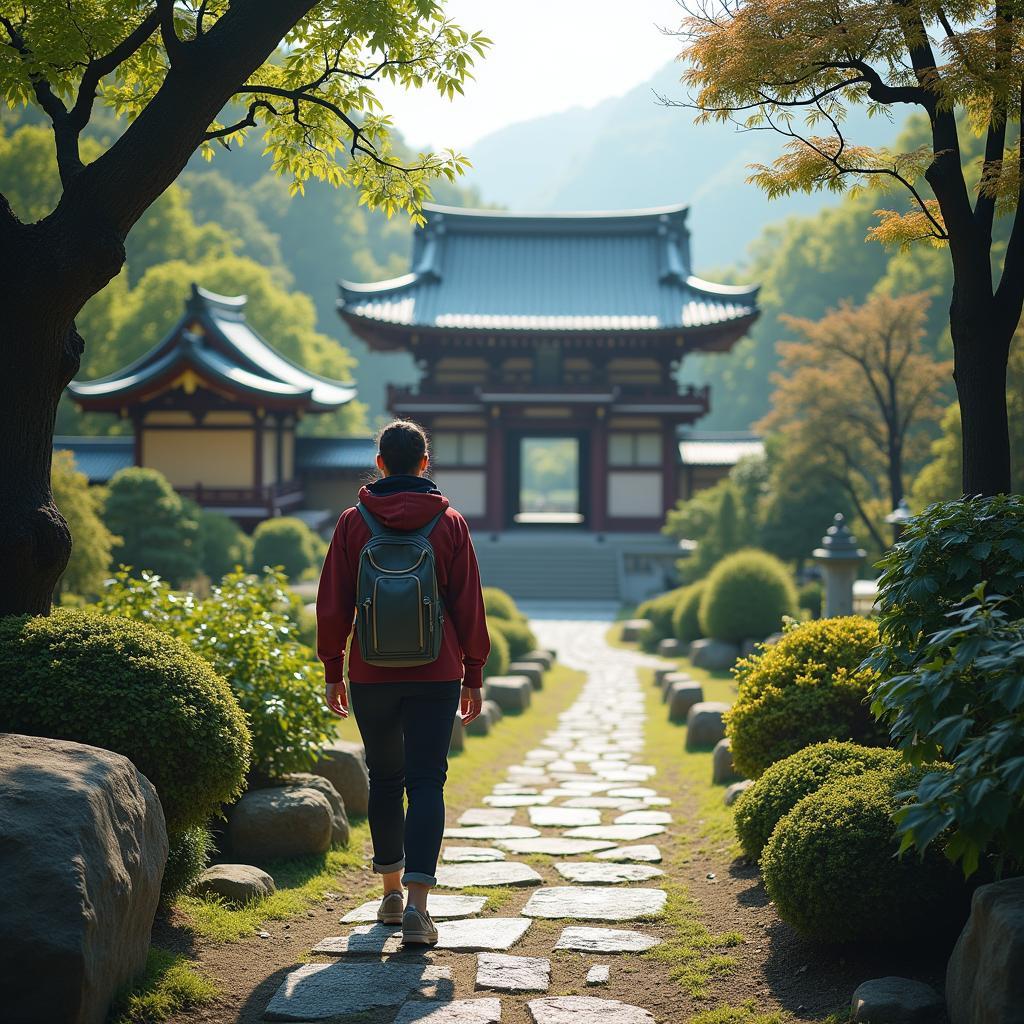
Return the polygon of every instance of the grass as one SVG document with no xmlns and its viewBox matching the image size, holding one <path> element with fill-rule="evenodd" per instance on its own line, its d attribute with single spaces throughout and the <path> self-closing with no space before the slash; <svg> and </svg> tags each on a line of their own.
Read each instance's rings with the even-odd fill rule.
<svg viewBox="0 0 1024 1024">
<path fill-rule="evenodd" d="M 757 1008 L 754 1000 L 749 1000 L 737 1007 L 726 1005 L 710 1010 L 702 1012 L 688 1019 L 687 1024 L 787 1024 L 791 1019 L 789 1015 L 778 1011 L 760 1012 Z"/>
<path fill-rule="evenodd" d="M 215 984 L 197 971 L 186 957 L 152 946 L 149 951 L 145 971 L 139 980 L 116 1001 L 109 1018 L 111 1024 L 160 1024 L 177 1013 L 194 1009 L 213 1000 L 220 993 Z"/>
<path fill-rule="evenodd" d="M 275 893 L 241 907 L 234 907 L 215 897 L 180 896 L 174 905 L 186 918 L 190 928 L 202 937 L 222 942 L 236 941 L 255 934 L 266 921 L 289 919 L 302 913 L 311 905 L 323 899 L 325 894 L 338 889 L 341 877 L 348 871 L 364 868 L 369 856 L 369 828 L 365 820 L 352 823 L 349 846 L 317 857 L 298 858 L 266 866 L 278 886 Z"/>
</svg>

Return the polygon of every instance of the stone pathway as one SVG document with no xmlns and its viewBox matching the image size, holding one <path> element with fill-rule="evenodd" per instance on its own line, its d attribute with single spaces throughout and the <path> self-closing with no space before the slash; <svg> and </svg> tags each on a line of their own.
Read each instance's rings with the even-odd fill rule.
<svg viewBox="0 0 1024 1024">
<path fill-rule="evenodd" d="M 553 730 L 483 798 L 481 807 L 466 809 L 448 824 L 438 877 L 440 888 L 456 890 L 480 886 L 533 887 L 517 916 L 480 916 L 485 897 L 434 892 L 429 905 L 441 935 L 434 950 L 402 950 L 400 928 L 375 923 L 376 902 L 365 904 L 342 917 L 348 931 L 322 939 L 311 954 L 333 961 L 303 964 L 288 973 L 265 1011 L 265 1020 L 292 1021 L 340 1020 L 379 1011 L 396 1024 L 501 1024 L 505 1001 L 519 997 L 518 1014 L 528 1012 L 532 1024 L 654 1024 L 656 1018 L 645 1008 L 610 999 L 551 991 L 551 962 L 547 955 L 517 955 L 516 950 L 538 919 L 567 922 L 551 949 L 611 957 L 612 963 L 581 964 L 568 992 L 607 984 L 615 973 L 615 954 L 640 953 L 661 941 L 643 930 L 643 924 L 664 914 L 666 891 L 646 884 L 663 874 L 655 838 L 672 822 L 671 802 L 650 785 L 657 768 L 641 763 L 645 710 L 636 667 L 654 659 L 605 645 L 606 622 L 541 620 L 533 623 L 540 644 L 556 649 L 561 663 L 587 672 L 584 689 Z M 526 864 L 507 857 L 539 854 L 559 859 Z M 467 985 L 463 959 L 473 968 Z M 538 935 L 532 946 L 552 942 Z"/>
</svg>

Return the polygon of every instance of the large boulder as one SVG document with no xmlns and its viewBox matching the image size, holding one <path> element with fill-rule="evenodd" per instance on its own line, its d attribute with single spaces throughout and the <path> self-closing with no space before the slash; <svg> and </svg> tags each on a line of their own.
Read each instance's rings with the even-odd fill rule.
<svg viewBox="0 0 1024 1024">
<path fill-rule="evenodd" d="M 5 1024 L 102 1024 L 114 994 L 144 969 L 168 850 L 164 815 L 154 788 L 127 758 L 110 751 L 73 742 L 13 734 L 0 734 L 0 878 L 4 884 L 0 904 L 0 1013 Z"/>
<path fill-rule="evenodd" d="M 493 700 L 485 698 L 482 703 L 483 709 L 487 711 L 489 716 L 490 722 L 492 726 L 501 720 L 503 713 L 501 707 Z"/>
<path fill-rule="evenodd" d="M 666 699 L 668 705 L 670 722 L 685 722 L 691 707 L 704 701 L 703 687 L 698 683 L 692 680 L 672 682 L 668 689 Z"/>
<path fill-rule="evenodd" d="M 317 789 L 287 785 L 249 791 L 229 810 L 227 826 L 228 841 L 233 855 L 239 861 L 258 864 L 274 860 L 327 852 L 331 846 L 334 823 L 334 811 L 328 798 Z"/>
<path fill-rule="evenodd" d="M 539 663 L 528 661 L 514 661 L 509 664 L 508 669 L 508 675 L 519 675 L 529 678 L 535 691 L 543 688 L 543 675 L 544 669 Z"/>
<path fill-rule="evenodd" d="M 708 638 L 704 638 L 693 641 L 690 646 L 689 656 L 693 665 L 710 671 L 725 670 L 731 668 L 739 656 L 739 648 L 736 644 Z"/>
<path fill-rule="evenodd" d="M 1024 1024 L 1024 877 L 1017 877 L 979 887 L 973 895 L 970 917 L 954 948 L 946 973 L 946 1004 L 950 1024 Z"/>
<path fill-rule="evenodd" d="M 679 657 L 684 656 L 687 652 L 687 645 L 683 642 L 674 638 L 666 638 L 659 641 L 657 647 L 657 655 L 664 657 Z"/>
<path fill-rule="evenodd" d="M 242 906 L 255 900 L 267 897 L 276 891 L 276 886 L 271 875 L 255 866 L 243 864 L 216 864 L 208 868 L 201 874 L 191 890 L 194 895 L 214 895 L 235 906 Z"/>
<path fill-rule="evenodd" d="M 362 743 L 337 739 L 325 746 L 313 771 L 329 780 L 341 796 L 348 816 L 365 817 L 368 811 L 369 779 Z"/>
<path fill-rule="evenodd" d="M 713 747 L 725 736 L 724 713 L 729 710 L 729 705 L 721 702 L 700 702 L 691 707 L 687 716 L 687 725 L 686 748 L 690 750 L 708 747 Z"/>
<path fill-rule="evenodd" d="M 864 982 L 853 993 L 851 1008 L 851 1021 L 855 1024 L 934 1024 L 941 1019 L 943 1005 L 940 995 L 930 986 L 920 981 L 899 977 L 885 977 Z M 973 1024 L 996 1024 L 995 1020 L 990 1018 L 976 1018 Z"/>
<path fill-rule="evenodd" d="M 479 715 L 463 727 L 466 734 L 470 736 L 485 736 L 489 735 L 491 728 L 491 716 L 488 708 L 482 707 Z"/>
<path fill-rule="evenodd" d="M 740 796 L 754 785 L 754 781 L 749 779 L 745 779 L 733 783 L 727 787 L 723 799 L 726 806 L 732 806 L 738 800 Z"/>
<path fill-rule="evenodd" d="M 639 641 L 640 637 L 651 624 L 649 620 L 645 619 L 630 619 L 622 622 L 621 627 L 620 638 L 622 642 L 632 643 Z"/>
<path fill-rule="evenodd" d="M 284 778 L 286 784 L 301 786 L 318 790 L 328 799 L 332 809 L 332 846 L 347 846 L 350 838 L 350 827 L 344 802 L 340 794 L 331 781 L 324 776 L 311 773 L 294 773 Z"/>
<path fill-rule="evenodd" d="M 539 649 L 531 651 L 517 659 L 516 661 L 534 663 L 540 665 L 544 671 L 548 671 L 551 667 L 554 661 L 554 656 L 553 652 L 546 650 Z"/>
<path fill-rule="evenodd" d="M 465 743 L 466 729 L 463 724 L 460 716 L 456 715 L 453 721 L 452 731 L 449 748 L 450 753 L 462 752 L 465 748 Z"/>
<path fill-rule="evenodd" d="M 712 782 L 716 785 L 723 785 L 735 781 L 741 777 L 734 767 L 730 739 L 726 737 L 719 740 L 713 749 L 712 766 Z"/>
<path fill-rule="evenodd" d="M 674 665 L 655 667 L 654 672 L 653 681 L 656 688 L 663 689 L 663 682 L 667 676 L 678 672 L 678 667 Z"/>
<path fill-rule="evenodd" d="M 523 711 L 530 706 L 533 687 L 529 679 L 524 676 L 493 676 L 484 681 L 484 695 L 487 699 L 495 701 L 505 713 L 515 713 Z"/>
<path fill-rule="evenodd" d="M 680 671 L 675 671 L 664 676 L 661 683 L 662 695 L 662 700 L 667 703 L 670 691 L 673 685 L 677 683 L 697 684 L 697 680 L 693 676 L 686 672 Z"/>
</svg>

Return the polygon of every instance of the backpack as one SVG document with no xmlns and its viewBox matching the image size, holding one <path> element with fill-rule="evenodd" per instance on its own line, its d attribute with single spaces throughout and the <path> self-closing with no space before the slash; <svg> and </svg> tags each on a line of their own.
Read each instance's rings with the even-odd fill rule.
<svg viewBox="0 0 1024 1024">
<path fill-rule="evenodd" d="M 372 533 L 359 556 L 356 591 L 357 609 L 356 631 L 361 656 L 367 664 L 384 667 L 414 667 L 435 661 L 440 653 L 443 632 L 444 610 L 438 589 L 434 549 L 427 538 L 443 514 L 443 510 L 423 527 L 412 531 L 399 531 L 384 527 L 360 502 L 356 507 Z"/>
</svg>

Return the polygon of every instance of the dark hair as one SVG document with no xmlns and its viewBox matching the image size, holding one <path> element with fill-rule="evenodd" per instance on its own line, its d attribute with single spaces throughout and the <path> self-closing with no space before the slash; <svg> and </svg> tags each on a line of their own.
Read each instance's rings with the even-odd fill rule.
<svg viewBox="0 0 1024 1024">
<path fill-rule="evenodd" d="M 380 432 L 377 439 L 379 453 L 389 473 L 400 475 L 413 475 L 419 472 L 421 463 L 428 450 L 427 437 L 423 429 L 415 422 L 404 420 L 395 420 L 384 427 Z"/>
</svg>

